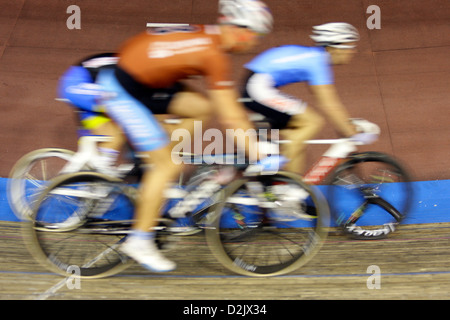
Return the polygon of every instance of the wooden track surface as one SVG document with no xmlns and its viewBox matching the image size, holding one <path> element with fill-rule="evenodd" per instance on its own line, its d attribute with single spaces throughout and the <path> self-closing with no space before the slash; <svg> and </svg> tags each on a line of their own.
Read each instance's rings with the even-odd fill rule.
<svg viewBox="0 0 450 320">
<path fill-rule="evenodd" d="M 450 299 L 450 224 L 428 224 L 403 226 L 387 240 L 369 241 L 353 241 L 337 233 L 330 234 L 323 248 L 308 265 L 286 276 L 269 278 L 252 278 L 235 275 L 222 268 L 209 251 L 202 235 L 184 237 L 168 255 L 178 263 L 178 269 L 174 272 L 163 274 L 151 274 L 136 264 L 114 277 L 95 280 L 81 280 L 79 289 L 69 289 L 66 278 L 51 273 L 36 262 L 28 252 L 23 243 L 18 223 L 0 222 L 0 248 L 0 299 L 31 300 L 38 299 L 55 300 L 92 299 L 207 300 L 242 300 L 344 299 Z M 368 283 L 374 285 L 374 271 L 368 266 L 378 266 L 380 274 L 379 289 L 368 289 Z"/>
</svg>

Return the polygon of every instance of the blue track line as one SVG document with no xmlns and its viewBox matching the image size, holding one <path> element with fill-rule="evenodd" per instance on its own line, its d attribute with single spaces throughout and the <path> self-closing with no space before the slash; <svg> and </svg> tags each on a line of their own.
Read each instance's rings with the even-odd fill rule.
<svg viewBox="0 0 450 320">
<path fill-rule="evenodd" d="M 401 224 L 441 223 L 450 222 L 450 180 L 436 180 L 434 181 L 422 181 L 412 182 L 415 194 L 412 211 Z M 19 221 L 10 207 L 7 195 L 7 190 L 8 178 L 0 178 L 0 221 Z M 392 187 L 391 194 L 395 195 L 395 186 Z M 386 191 L 390 191 L 389 187 Z"/>
<path fill-rule="evenodd" d="M 119 275 L 111 276 L 117 278 L 184 278 L 193 279 L 197 278 L 204 279 L 220 279 L 241 278 L 245 278 L 252 279 L 251 277 L 239 275 L 182 275 L 160 274 L 150 274 L 128 275 Z M 330 274 L 308 275 L 285 275 L 273 277 L 274 278 L 334 278 L 357 277 L 366 277 L 370 276 L 370 273 L 364 273 L 362 274 Z M 430 271 L 426 272 L 415 272 L 393 273 L 380 273 L 380 277 L 397 276 L 409 276 L 432 275 L 450 274 L 450 271 Z M 0 271 L 0 274 L 15 274 L 32 275 L 36 275 L 59 276 L 53 273 L 39 272 L 15 271 Z M 253 279 L 260 279 L 259 277 L 254 277 Z"/>
</svg>

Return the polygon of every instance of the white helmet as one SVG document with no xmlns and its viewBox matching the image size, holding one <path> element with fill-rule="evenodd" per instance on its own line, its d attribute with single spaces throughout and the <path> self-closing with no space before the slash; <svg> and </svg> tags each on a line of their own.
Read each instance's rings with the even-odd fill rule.
<svg viewBox="0 0 450 320">
<path fill-rule="evenodd" d="M 257 33 L 267 34 L 272 30 L 273 20 L 272 14 L 266 4 L 258 0 L 219 0 L 219 12 L 221 16 L 218 21 L 222 24 L 231 24 L 246 27 Z"/>
<path fill-rule="evenodd" d="M 347 43 L 355 42 L 359 40 L 359 34 L 356 28 L 351 25 L 347 23 L 339 22 L 332 23 L 328 23 L 316 26 L 313 27 L 313 35 L 309 36 L 320 46 L 328 46 L 332 47 L 345 49 L 346 48 L 354 48 L 354 45 L 344 45 Z"/>
</svg>

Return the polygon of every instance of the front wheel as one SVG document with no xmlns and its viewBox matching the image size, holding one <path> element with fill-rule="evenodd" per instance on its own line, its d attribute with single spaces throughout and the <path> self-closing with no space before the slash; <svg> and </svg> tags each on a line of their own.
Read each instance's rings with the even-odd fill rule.
<svg viewBox="0 0 450 320">
<path fill-rule="evenodd" d="M 261 175 L 253 177 L 247 177 L 235 181 L 222 191 L 222 199 L 208 215 L 208 226 L 205 233 L 208 245 L 215 256 L 226 268 L 239 274 L 250 276 L 273 276 L 285 274 L 294 271 L 309 261 L 321 247 L 327 235 L 329 219 L 329 212 L 326 200 L 316 187 L 307 185 L 296 175 L 284 172 L 273 175 Z"/>
<path fill-rule="evenodd" d="M 410 211 L 413 203 L 414 192 L 410 176 L 405 168 L 392 156 L 376 152 L 366 152 L 351 155 L 349 159 L 337 167 L 330 177 L 329 196 L 329 202 L 332 215 L 337 225 L 343 229 L 351 238 L 364 240 L 383 239 L 393 232 Z"/>
</svg>

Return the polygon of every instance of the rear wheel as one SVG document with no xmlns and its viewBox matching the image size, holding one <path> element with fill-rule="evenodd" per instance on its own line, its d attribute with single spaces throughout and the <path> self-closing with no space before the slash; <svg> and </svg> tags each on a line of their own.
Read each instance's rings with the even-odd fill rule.
<svg viewBox="0 0 450 320">
<path fill-rule="evenodd" d="M 57 176 L 69 161 L 75 152 L 69 150 L 63 149 L 46 148 L 33 151 L 25 155 L 20 159 L 16 163 L 11 171 L 8 182 L 8 196 L 10 205 L 16 217 L 22 220 L 29 219 L 34 204 L 38 197 L 40 191 L 44 189 L 49 180 Z"/>
<path fill-rule="evenodd" d="M 71 276 L 73 268 L 78 268 L 80 277 L 89 278 L 99 278 L 109 276 L 117 273 L 128 267 L 131 260 L 119 251 L 119 247 L 129 232 L 134 210 L 134 190 L 115 178 L 97 173 L 89 172 L 79 172 L 58 177 L 52 181 L 51 185 L 40 195 L 30 221 L 24 224 L 24 238 L 30 251 L 37 260 L 52 271 L 65 276 Z"/>
</svg>

